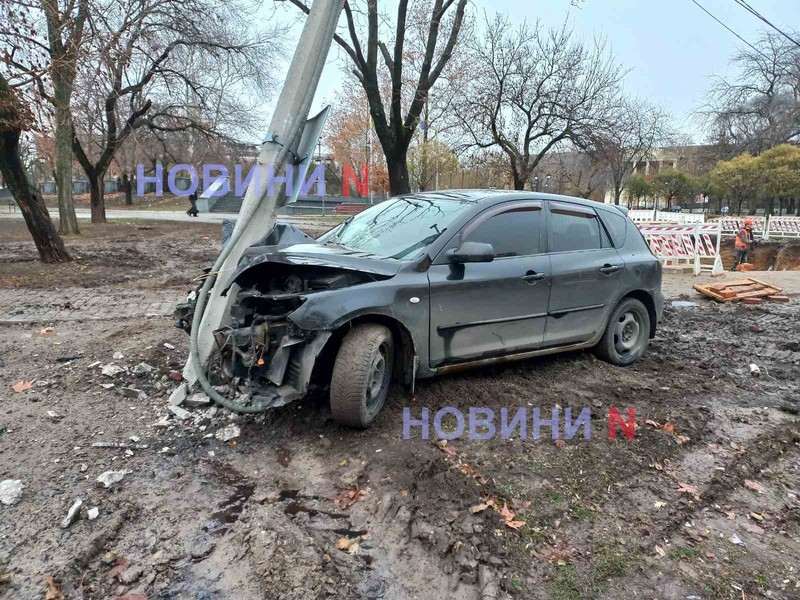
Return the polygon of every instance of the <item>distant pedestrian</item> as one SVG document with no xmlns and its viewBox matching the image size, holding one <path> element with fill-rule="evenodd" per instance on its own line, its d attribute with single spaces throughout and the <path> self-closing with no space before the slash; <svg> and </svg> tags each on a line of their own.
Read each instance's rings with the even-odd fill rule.
<svg viewBox="0 0 800 600">
<path fill-rule="evenodd" d="M 188 197 L 191 207 L 186 211 L 188 216 L 194 217 L 198 217 L 199 213 L 196 205 L 198 197 L 196 192 L 192 192 Z"/>
<path fill-rule="evenodd" d="M 753 220 L 748 218 L 744 220 L 743 225 L 737 233 L 735 240 L 735 259 L 731 271 L 736 271 L 740 265 L 747 262 L 749 252 L 755 248 L 755 242 L 753 232 L 753 228 L 754 224 Z"/>
</svg>

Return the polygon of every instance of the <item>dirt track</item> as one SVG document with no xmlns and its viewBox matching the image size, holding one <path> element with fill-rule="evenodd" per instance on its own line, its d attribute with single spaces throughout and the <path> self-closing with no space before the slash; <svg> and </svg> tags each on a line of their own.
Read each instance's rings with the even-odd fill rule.
<svg viewBox="0 0 800 600">
<path fill-rule="evenodd" d="M 414 399 L 394 393 L 374 428 L 360 433 L 335 426 L 321 396 L 251 419 L 192 409 L 190 417 L 166 419 L 166 398 L 177 383 L 167 377 L 187 356 L 187 339 L 165 316 L 60 322 L 0 325 L 0 480 L 19 479 L 26 485 L 19 503 L 0 507 L 0 598 L 43 598 L 48 574 L 57 579 L 64 598 L 421 598 L 493 599 L 506 598 L 800 598 L 800 425 L 796 416 L 800 405 L 800 281 L 794 272 L 760 274 L 788 290 L 794 302 L 756 306 L 721 306 L 699 299 L 691 290 L 691 276 L 669 276 L 664 285 L 667 296 L 697 301 L 695 308 L 668 308 L 662 326 L 645 359 L 630 369 L 613 368 L 584 351 L 419 383 Z M 0 292 L 34 298 L 44 288 L 186 292 L 190 279 L 216 252 L 217 227 L 154 225 L 153 230 L 119 225 L 88 233 L 75 247 L 85 259 L 63 271 L 39 265 L 23 236 L 4 230 L 0 247 Z M 564 443 L 540 440 L 460 440 L 447 443 L 402 437 L 402 408 L 418 417 L 425 406 L 433 413 L 442 406 L 540 409 L 544 416 L 554 407 L 592 410 L 591 439 L 575 438 Z M 635 438 L 607 438 L 608 409 L 635 407 Z M 82 518 L 65 530 L 59 525 L 76 497 L 83 500 Z M 473 515 L 469 509 L 490 500 L 513 511 L 516 530 L 491 506 Z M 122 481 L 106 490 L 95 479 L 106 470 L 127 471 Z M 213 435 L 234 422 L 242 435 L 225 443 Z M 115 377 L 103 376 L 96 361 L 126 368 Z M 15 394 L 10 385 L 34 378 L 32 389 Z M 133 448 L 94 448 L 95 442 L 124 442 Z M 136 375 L 133 368 L 144 361 L 158 371 Z M 85 510 L 98 506 L 101 516 L 89 521 Z M 749 363 L 760 365 L 762 377 L 751 376 Z M 348 489 L 357 501 L 345 508 Z"/>
</svg>

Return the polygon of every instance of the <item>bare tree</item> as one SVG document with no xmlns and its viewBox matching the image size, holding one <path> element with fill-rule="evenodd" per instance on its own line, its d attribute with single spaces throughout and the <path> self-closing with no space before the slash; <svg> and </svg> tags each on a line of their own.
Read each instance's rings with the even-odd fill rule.
<svg viewBox="0 0 800 600">
<path fill-rule="evenodd" d="M 50 217 L 43 199 L 34 185 L 30 182 L 20 157 L 19 145 L 22 132 L 32 121 L 32 115 L 24 107 L 4 77 L 0 72 L 0 174 L 17 202 L 43 262 L 52 263 L 69 261 L 71 259 Z"/>
<path fill-rule="evenodd" d="M 602 167 L 614 198 L 614 203 L 618 205 L 628 178 L 638 163 L 650 157 L 655 147 L 666 142 L 670 138 L 669 117 L 664 110 L 645 101 L 633 99 L 624 99 L 605 115 L 597 128 L 589 131 L 587 137 L 580 142 L 588 155 Z"/>
<path fill-rule="evenodd" d="M 79 57 L 82 50 L 89 0 L 7 0 L 0 4 L 0 43 L 9 83 L 21 91 L 20 82 L 30 84 L 34 89 L 25 91 L 26 98 L 35 108 L 34 114 L 39 122 L 39 129 L 44 131 L 43 122 L 52 122 L 54 133 L 55 177 L 58 188 L 60 229 L 63 234 L 79 233 L 72 197 L 72 155 L 71 144 L 72 118 L 70 109 Z"/>
<path fill-rule="evenodd" d="M 375 131 L 386 158 L 391 195 L 410 192 L 407 157 L 408 149 L 419 123 L 421 115 L 430 91 L 440 78 L 452 56 L 464 22 L 467 0 L 419 0 L 418 4 L 405 0 L 398 0 L 393 33 L 380 24 L 391 20 L 379 10 L 379 0 L 365 0 L 357 5 L 355 0 L 346 0 L 344 7 L 349 41 L 337 34 L 334 39 L 354 63 L 353 71 L 365 91 Z M 383 97 L 381 80 L 387 73 L 390 84 L 389 98 Z M 412 24 L 424 22 L 424 28 L 416 41 Z M 309 6 L 301 0 L 289 0 L 308 15 Z M 411 75 L 405 68 L 417 62 L 418 66 Z M 419 56 L 419 60 L 409 60 L 409 56 Z"/>
<path fill-rule="evenodd" d="M 606 49 L 604 41 L 596 40 L 590 46 L 574 38 L 572 33 L 565 25 L 557 29 L 544 29 L 539 23 L 514 26 L 509 18 L 497 15 L 493 20 L 487 20 L 484 34 L 473 38 L 469 44 L 470 60 L 476 72 L 461 95 L 458 114 L 473 146 L 481 148 L 498 147 L 506 154 L 515 189 L 522 189 L 544 156 L 556 145 L 567 140 L 578 142 L 586 138 L 599 123 L 613 101 L 624 73 Z"/>
<path fill-rule="evenodd" d="M 182 0 L 132 0 L 122 4 L 112 1 L 94 0 L 91 16 L 92 36 L 90 46 L 93 59 L 81 65 L 81 84 L 86 93 L 76 110 L 82 117 L 72 139 L 73 150 L 89 181 L 93 224 L 105 222 L 103 180 L 115 154 L 134 130 L 143 127 L 162 133 L 187 132 L 184 156 L 190 156 L 194 147 L 194 136 L 215 136 L 231 128 L 242 129 L 254 124 L 254 111 L 241 88 L 246 81 L 251 91 L 265 94 L 273 81 L 267 75 L 279 52 L 277 29 L 255 33 L 248 23 L 246 6 L 238 2 L 221 4 L 208 0 L 187 4 Z"/>
<path fill-rule="evenodd" d="M 541 173 L 547 183 L 547 175 L 551 176 L 546 190 L 560 194 L 572 195 L 588 199 L 602 192 L 606 183 L 606 179 L 603 166 L 586 153 L 577 149 L 554 152 L 544 158 L 537 171 Z"/>
<path fill-rule="evenodd" d="M 720 77 L 715 79 L 707 95 L 707 102 L 700 114 L 717 144 L 721 155 L 729 157 L 744 151 L 756 154 L 781 143 L 794 142 L 800 140 L 800 48 L 777 32 L 765 32 L 752 48 L 741 48 L 731 61 L 738 69 L 738 75 L 731 79 Z"/>
</svg>

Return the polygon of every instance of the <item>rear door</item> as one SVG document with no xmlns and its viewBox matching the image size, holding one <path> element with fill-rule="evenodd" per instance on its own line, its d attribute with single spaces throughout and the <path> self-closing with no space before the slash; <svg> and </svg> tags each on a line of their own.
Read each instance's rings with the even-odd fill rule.
<svg viewBox="0 0 800 600">
<path fill-rule="evenodd" d="M 540 347 L 543 343 L 550 289 L 550 266 L 542 233 L 542 203 L 538 201 L 522 201 L 495 206 L 475 217 L 448 245 L 438 256 L 428 271 L 430 286 L 430 358 L 431 366 L 501 355 Z M 457 247 L 464 241 L 489 243 L 496 249 L 493 262 L 458 264 L 451 263 L 446 256 L 447 250 Z"/>
<path fill-rule="evenodd" d="M 544 346 L 558 346 L 588 341 L 604 328 L 607 317 L 617 296 L 625 265 L 609 238 L 595 211 L 587 206 L 565 202 L 549 201 L 547 218 L 548 246 L 552 275 L 552 285 L 544 341 Z"/>
</svg>

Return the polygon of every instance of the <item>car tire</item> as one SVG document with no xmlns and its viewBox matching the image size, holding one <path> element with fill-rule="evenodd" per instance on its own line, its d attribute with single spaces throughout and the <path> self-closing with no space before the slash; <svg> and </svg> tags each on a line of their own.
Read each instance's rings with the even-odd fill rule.
<svg viewBox="0 0 800 600">
<path fill-rule="evenodd" d="M 634 298 L 625 298 L 617 306 L 612 313 L 603 336 L 595 348 L 596 354 L 605 361 L 618 366 L 627 366 L 633 364 L 642 356 L 648 345 L 650 333 L 650 315 L 642 302 Z"/>
<path fill-rule="evenodd" d="M 356 428 L 365 428 L 369 426 L 383 407 L 385 403 L 391 381 L 394 352 L 392 333 L 387 327 L 377 324 L 362 324 L 354 327 L 344 336 L 335 360 L 330 387 L 330 405 L 333 416 L 337 423 Z"/>
</svg>

